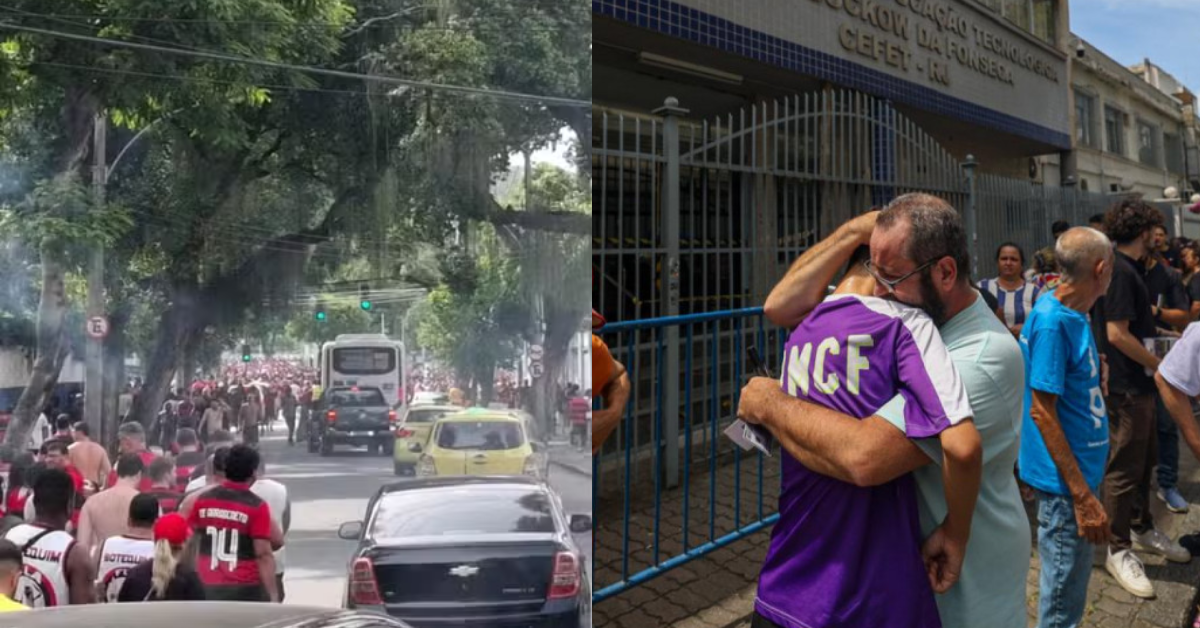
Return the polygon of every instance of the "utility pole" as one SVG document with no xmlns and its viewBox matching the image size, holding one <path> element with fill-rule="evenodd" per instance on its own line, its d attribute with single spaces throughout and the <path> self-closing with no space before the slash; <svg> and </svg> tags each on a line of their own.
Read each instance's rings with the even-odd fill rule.
<svg viewBox="0 0 1200 628">
<path fill-rule="evenodd" d="M 533 254 L 530 259 L 534 260 L 533 292 L 531 308 L 534 344 L 539 348 L 539 361 L 544 354 L 546 324 L 544 308 L 544 292 L 542 267 L 543 241 L 542 234 L 536 231 L 531 231 L 530 238 Z M 545 436 L 550 434 L 555 424 L 548 405 L 544 368 L 532 368 L 532 361 L 530 371 L 533 396 L 534 415 L 540 423 L 541 433 Z M 524 176 L 525 212 L 537 213 L 537 205 L 533 202 L 531 152 L 529 146 L 522 149 L 524 160 Z"/>
<path fill-rule="evenodd" d="M 100 435 L 104 433 L 105 419 L 103 412 L 104 339 L 88 336 L 85 358 L 85 394 L 84 419 L 94 434 Z M 108 175 L 106 145 L 107 120 L 106 113 L 102 111 L 94 116 L 92 186 L 93 200 L 97 208 L 102 207 L 106 201 L 106 184 Z M 89 317 L 105 315 L 104 283 L 105 253 L 102 244 L 97 243 L 92 246 L 89 260 L 87 280 L 88 286 L 87 313 Z"/>
</svg>

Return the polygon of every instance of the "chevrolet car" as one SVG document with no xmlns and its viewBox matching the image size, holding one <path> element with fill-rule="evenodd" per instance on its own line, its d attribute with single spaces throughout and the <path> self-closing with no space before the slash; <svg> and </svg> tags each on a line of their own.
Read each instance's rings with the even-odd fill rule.
<svg viewBox="0 0 1200 628">
<path fill-rule="evenodd" d="M 529 420 L 511 411 L 474 408 L 444 416 L 434 424 L 427 443 L 423 444 L 410 442 L 407 446 L 410 452 L 419 454 L 415 475 L 422 477 L 463 475 L 512 475 L 521 474 L 546 480 L 549 474 L 548 459 L 541 444 L 531 441 L 529 431 Z"/>
<path fill-rule="evenodd" d="M 444 404 L 419 404 L 414 401 L 403 412 L 395 431 L 395 443 L 393 452 L 394 472 L 396 476 L 413 475 L 421 454 L 408 449 L 411 443 L 416 443 L 423 447 L 428 443 L 430 434 L 436 421 L 444 416 L 463 411 L 461 407 Z"/>
<path fill-rule="evenodd" d="M 581 514 L 565 515 L 560 498 L 545 484 L 529 477 L 461 476 L 404 480 L 383 487 L 370 499 L 364 520 L 342 524 L 338 536 L 359 543 L 348 564 L 348 582 L 344 600 L 344 608 L 382 612 L 420 628 L 472 626 L 539 628 L 585 628 L 590 625 L 591 595 L 584 554 L 571 535 L 591 531 L 591 517 Z"/>
</svg>

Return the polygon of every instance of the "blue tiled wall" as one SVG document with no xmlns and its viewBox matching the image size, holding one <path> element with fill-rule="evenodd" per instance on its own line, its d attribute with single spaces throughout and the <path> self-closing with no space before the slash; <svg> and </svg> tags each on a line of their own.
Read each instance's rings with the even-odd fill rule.
<svg viewBox="0 0 1200 628">
<path fill-rule="evenodd" d="M 880 97 L 917 107 L 922 110 L 1036 140 L 1063 149 L 1070 148 L 1070 135 L 953 97 L 938 91 L 882 73 L 838 57 L 811 49 L 669 0 L 593 0 L 593 14 L 609 17 L 643 28 L 743 56 Z"/>
</svg>

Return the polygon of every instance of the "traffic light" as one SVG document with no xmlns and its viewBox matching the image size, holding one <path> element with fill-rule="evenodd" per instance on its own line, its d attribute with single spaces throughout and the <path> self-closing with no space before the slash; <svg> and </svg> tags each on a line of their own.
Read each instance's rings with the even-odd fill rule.
<svg viewBox="0 0 1200 628">
<path fill-rule="evenodd" d="M 370 291 L 367 284 L 364 283 L 359 285 L 360 303 L 361 310 L 370 311 L 373 306 L 372 302 L 370 299 Z"/>
<path fill-rule="evenodd" d="M 242 357 L 242 361 L 246 363 L 250 362 L 252 360 L 252 356 L 249 344 L 242 344 L 241 347 Z"/>
</svg>

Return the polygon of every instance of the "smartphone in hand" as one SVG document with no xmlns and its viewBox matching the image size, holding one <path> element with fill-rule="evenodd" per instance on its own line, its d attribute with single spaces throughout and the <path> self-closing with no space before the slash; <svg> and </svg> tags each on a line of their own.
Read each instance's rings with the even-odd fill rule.
<svg viewBox="0 0 1200 628">
<path fill-rule="evenodd" d="M 736 419 L 729 427 L 724 430 L 725 434 L 745 451 L 756 449 L 771 457 L 771 449 L 775 442 L 774 438 L 766 428 Z M 748 350 L 748 365 L 751 371 L 755 376 L 766 377 L 773 377 L 765 366 L 756 348 L 752 345 Z"/>
</svg>

